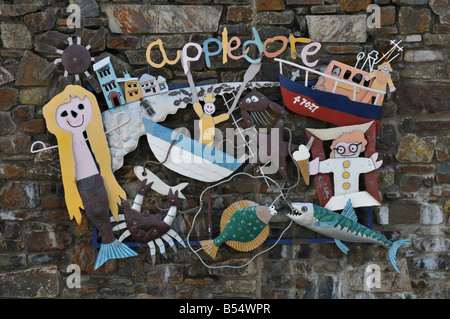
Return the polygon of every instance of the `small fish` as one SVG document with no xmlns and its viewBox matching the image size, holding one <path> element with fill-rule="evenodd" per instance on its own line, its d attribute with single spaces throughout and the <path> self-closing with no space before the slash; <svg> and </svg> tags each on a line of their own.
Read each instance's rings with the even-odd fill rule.
<svg viewBox="0 0 450 319">
<path fill-rule="evenodd" d="M 393 242 L 369 228 L 358 223 L 356 214 L 350 199 L 347 203 L 341 214 L 332 211 L 322 207 L 309 203 L 292 203 L 293 211 L 287 214 L 289 218 L 298 224 L 318 233 L 333 238 L 337 246 L 347 255 L 349 248 L 341 241 L 365 243 L 375 243 L 389 249 L 389 260 L 396 271 L 400 273 L 396 261 L 396 255 L 399 247 L 409 242 L 409 239 L 403 239 Z"/>
<path fill-rule="evenodd" d="M 211 258 L 215 259 L 219 247 L 224 243 L 239 251 L 250 251 L 261 245 L 267 237 L 269 232 L 268 224 L 270 220 L 277 212 L 273 207 L 261 206 L 253 202 L 244 200 L 231 204 L 224 212 L 221 221 L 221 234 L 212 240 L 199 241 L 204 250 Z"/>
<path fill-rule="evenodd" d="M 171 187 L 164 182 L 158 177 L 148 169 L 145 169 L 145 176 L 144 173 L 144 168 L 141 166 L 137 166 L 134 168 L 134 172 L 137 178 L 142 181 L 147 179 L 147 185 L 153 183 L 151 186 L 152 189 L 162 195 L 168 195 L 171 189 L 174 193 L 178 190 L 178 197 L 185 200 L 185 196 L 181 192 L 189 183 L 181 183 L 173 187 Z"/>
</svg>

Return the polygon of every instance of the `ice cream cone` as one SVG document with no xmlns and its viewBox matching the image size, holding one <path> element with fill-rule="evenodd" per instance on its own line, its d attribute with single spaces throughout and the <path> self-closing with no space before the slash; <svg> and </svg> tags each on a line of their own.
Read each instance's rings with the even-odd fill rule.
<svg viewBox="0 0 450 319">
<path fill-rule="evenodd" d="M 308 147 L 304 145 L 300 145 L 298 149 L 298 150 L 293 153 L 293 158 L 296 162 L 300 170 L 302 176 L 307 186 L 308 185 L 309 185 L 310 180 L 309 167 L 309 159 L 310 155 Z"/>
<path fill-rule="evenodd" d="M 307 158 L 306 160 L 296 161 L 297 164 L 300 169 L 301 174 L 307 186 L 308 185 L 309 185 L 310 180 L 309 167 L 309 162 Z"/>
</svg>

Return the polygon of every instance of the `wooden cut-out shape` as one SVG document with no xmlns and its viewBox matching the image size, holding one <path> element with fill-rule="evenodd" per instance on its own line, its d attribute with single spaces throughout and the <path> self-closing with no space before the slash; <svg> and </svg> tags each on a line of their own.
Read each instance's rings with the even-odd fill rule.
<svg viewBox="0 0 450 319">
<path fill-rule="evenodd" d="M 390 72 L 393 72 L 389 62 L 384 62 L 378 66 L 378 70 L 374 71 L 369 74 L 365 75 L 364 78 L 367 81 L 373 80 L 371 84 L 371 88 L 375 90 L 384 91 L 386 90 L 386 86 L 388 86 L 390 92 L 394 92 L 396 89 L 391 78 Z M 378 102 L 380 106 L 384 98 L 384 95 L 382 95 Z M 365 97 L 362 101 L 366 103 L 370 103 L 368 97 Z"/>
<path fill-rule="evenodd" d="M 145 118 L 143 120 L 147 134 L 147 140 L 156 158 L 168 168 L 180 174 L 200 181 L 209 182 L 217 181 L 228 176 L 238 169 L 244 162 L 231 156 L 215 148 L 212 148 L 197 141 L 183 134 L 160 125 Z"/>
<path fill-rule="evenodd" d="M 231 53 L 236 50 L 241 44 L 241 39 L 235 36 L 232 37 L 231 37 L 228 43 L 227 51 L 228 57 L 234 60 L 237 60 L 242 58 L 246 56 L 248 53 L 250 49 L 251 48 L 246 48 L 243 55 L 236 56 Z M 236 42 L 235 46 L 231 44 L 234 42 Z"/>
<path fill-rule="evenodd" d="M 215 134 L 215 125 L 225 121 L 229 119 L 229 114 L 226 113 L 215 116 L 211 115 L 215 113 L 215 107 L 214 103 L 215 99 L 212 94 L 208 94 L 204 99 L 205 104 L 204 104 L 203 108 L 200 103 L 193 103 L 194 109 L 199 118 L 199 122 L 200 136 L 199 142 L 210 147 L 213 145 Z"/>
<path fill-rule="evenodd" d="M 266 239 L 269 233 L 269 228 L 268 224 L 272 217 L 278 213 L 273 207 L 261 206 L 251 201 L 245 200 L 233 203 L 223 212 L 220 224 L 220 228 L 221 234 L 212 240 L 200 241 L 201 246 L 210 257 L 214 259 L 220 246 L 225 243 L 232 248 L 242 252 L 245 252 L 253 250 L 260 246 Z"/>
<path fill-rule="evenodd" d="M 82 100 L 79 96 L 75 96 L 69 101 L 71 102 L 59 106 L 56 111 L 56 122 L 61 129 L 72 133 L 72 137 L 73 153 L 75 165 L 76 181 L 99 173 L 95 161 L 85 140 L 83 133 L 91 120 L 93 115 L 93 107 L 86 95 Z"/>
<path fill-rule="evenodd" d="M 82 132 L 86 131 L 92 151 L 94 154 L 96 163 L 100 166 L 100 171 L 110 198 L 110 208 L 115 216 L 118 210 L 117 205 L 120 204 L 120 198 L 126 198 L 125 193 L 118 184 L 111 170 L 109 151 L 105 135 L 100 111 L 95 96 L 80 86 L 68 85 L 64 91 L 56 96 L 48 103 L 43 107 L 43 113 L 46 120 L 48 130 L 56 135 L 58 142 L 62 174 L 63 178 L 71 182 L 64 183 L 64 187 L 68 186 L 67 193 L 74 196 L 66 196 L 67 205 L 71 217 L 77 216 L 77 222 L 81 222 L 81 215 L 77 209 L 76 204 L 72 203 L 72 199 L 77 199 L 74 181 L 86 177 L 85 168 L 81 169 L 82 165 L 78 165 L 80 171 L 76 172 L 77 160 L 83 161 L 82 164 L 89 165 L 90 169 L 95 172 L 93 166 L 94 158 L 90 154 Z"/>
<path fill-rule="evenodd" d="M 241 111 L 242 118 L 247 126 L 270 127 L 275 126 L 279 120 L 284 120 L 288 113 L 285 108 L 276 103 L 271 101 L 267 97 L 262 94 L 258 92 L 250 92 L 241 99 L 239 103 L 239 108 Z"/>
<path fill-rule="evenodd" d="M 298 114 L 311 117 L 341 126 L 360 124 L 375 121 L 378 132 L 380 127 L 382 109 L 381 104 L 385 92 L 371 88 L 370 83 L 366 83 L 364 77 L 368 73 L 336 61 L 331 61 L 324 72 L 320 72 L 310 68 L 276 58 L 275 60 L 280 62 L 280 85 L 284 103 L 288 109 Z M 305 81 L 301 82 L 296 82 L 286 77 L 282 73 L 282 65 L 289 65 L 305 71 Z M 313 73 L 320 76 L 318 81 L 311 81 L 308 76 Z"/>
<path fill-rule="evenodd" d="M 165 64 L 173 65 L 177 63 L 180 60 L 181 56 L 181 52 L 177 50 L 177 55 L 175 59 L 173 60 L 169 60 L 166 53 L 161 39 L 159 39 L 149 44 L 146 50 L 146 58 L 147 62 L 153 67 L 156 68 L 160 68 L 164 67 Z M 157 45 L 159 47 L 162 57 L 162 62 L 158 63 L 153 62 L 151 58 L 151 52 L 152 48 Z"/>
<path fill-rule="evenodd" d="M 107 137 L 112 159 L 112 167 L 114 171 L 121 167 L 124 161 L 124 156 L 137 148 L 140 137 L 146 135 L 146 130 L 143 120 L 144 118 L 155 122 L 163 122 L 168 115 L 176 113 L 179 109 L 183 109 L 192 105 L 192 96 L 190 88 L 181 88 L 173 89 L 144 97 L 142 101 L 135 101 L 116 108 L 108 109 L 102 113 L 104 126 L 106 130 L 110 130 L 117 125 L 116 115 L 120 112 L 124 112 L 129 115 L 130 121 L 118 130 L 111 132 Z M 231 83 L 223 83 L 203 85 L 194 88 L 201 102 L 209 91 L 216 97 L 223 98 L 225 94 L 238 91 L 242 86 L 240 82 L 233 82 Z M 251 82 L 243 89 L 257 89 L 265 87 L 279 87 L 279 82 Z"/>
<path fill-rule="evenodd" d="M 61 57 L 56 59 L 45 68 L 40 74 L 41 79 L 46 79 L 55 69 L 58 63 L 61 63 L 64 69 L 64 75 L 60 76 L 59 81 L 58 92 L 60 92 L 64 89 L 68 82 L 68 76 L 73 75 L 75 79 L 75 84 L 81 85 L 81 81 L 80 76 L 85 75 L 93 89 L 98 93 L 101 91 L 101 87 L 97 80 L 90 74 L 88 70 L 94 60 L 88 51 L 99 42 L 106 34 L 108 32 L 106 28 L 101 27 L 90 40 L 87 46 L 83 46 L 81 43 L 81 39 L 84 29 L 84 20 L 81 20 L 76 29 L 76 42 L 72 36 L 70 36 L 54 31 L 49 31 L 46 33 L 47 39 L 51 40 L 67 42 L 69 44 L 63 51 L 43 41 L 38 43 L 37 48 L 38 51 L 61 55 Z"/>
<path fill-rule="evenodd" d="M 290 34 L 289 39 L 290 47 L 291 57 L 294 61 L 297 57 L 296 43 L 311 43 L 311 39 L 305 38 L 295 38 L 293 34 Z"/>
<path fill-rule="evenodd" d="M 104 96 L 109 109 L 125 105 L 125 97 L 122 89 L 119 83 L 109 57 L 107 57 L 93 65 L 93 69 L 96 73 L 98 79 Z"/>
<path fill-rule="evenodd" d="M 309 163 L 310 175 L 316 175 L 316 186 L 319 197 L 320 205 L 331 210 L 341 210 L 350 198 L 354 207 L 364 207 L 377 206 L 381 205 L 376 180 L 376 169 L 381 166 L 382 162 L 377 160 L 378 155 L 375 151 L 375 126 L 373 122 L 365 124 L 325 129 L 306 129 L 308 138 L 312 136 L 316 137 L 312 145 L 311 149 L 314 160 Z M 331 158 L 326 159 L 323 147 L 323 140 L 333 140 Z M 365 174 L 366 191 L 359 191 L 359 174 Z M 333 173 L 334 188 L 332 187 L 331 180 L 328 173 Z M 360 153 L 364 151 L 367 157 L 359 157 Z"/>
<path fill-rule="evenodd" d="M 149 185 L 151 182 L 151 189 L 162 195 L 168 195 L 170 190 L 174 192 L 178 191 L 178 197 L 182 199 L 186 199 L 184 195 L 180 192 L 189 184 L 187 183 L 181 183 L 177 185 L 172 187 L 168 185 L 152 172 L 148 169 L 141 166 L 137 166 L 134 168 L 134 172 L 137 178 L 142 181 L 146 180 Z"/>
<path fill-rule="evenodd" d="M 191 43 L 186 43 L 183 47 L 182 52 L 182 56 L 181 60 L 184 72 L 186 75 L 189 71 L 189 65 L 191 61 L 197 61 L 200 57 L 202 53 L 202 49 L 200 45 L 199 44 L 190 42 Z M 196 48 L 197 52 L 195 56 L 196 57 L 190 57 L 187 53 L 189 47 L 193 47 Z"/>
<path fill-rule="evenodd" d="M 137 188 L 137 193 L 131 208 L 124 208 L 124 214 L 119 215 L 119 221 L 125 221 L 114 226 L 113 231 L 126 229 L 121 235 L 118 241 L 118 245 L 130 235 L 136 243 L 147 244 L 150 248 L 150 254 L 153 264 L 155 264 L 156 258 L 157 246 L 162 254 L 166 259 L 165 242 L 176 252 L 177 252 L 174 240 L 185 247 L 185 244 L 179 235 L 171 227 L 176 216 L 177 210 L 178 190 L 169 189 L 167 194 L 170 207 L 164 219 L 160 213 L 153 214 L 148 211 L 142 211 L 141 207 L 145 196 L 152 187 L 154 182 L 144 178 L 139 184 Z"/>
<path fill-rule="evenodd" d="M 54 97 L 51 101 L 44 106 L 43 113 L 49 131 L 57 137 L 61 167 L 61 171 L 67 209 L 71 218 L 75 218 L 80 225 L 81 219 L 81 209 L 83 209 L 94 225 L 98 228 L 102 238 L 102 244 L 95 265 L 95 270 L 99 267 L 108 259 L 124 258 L 137 255 L 134 251 L 123 245 L 115 247 L 116 241 L 112 233 L 112 227 L 110 221 L 110 212 L 116 220 L 118 216 L 118 206 L 127 195 L 117 182 L 112 172 L 110 155 L 103 127 L 101 113 L 94 95 L 80 86 L 68 85 L 63 92 Z M 89 147 L 84 136 L 84 131 L 89 139 Z"/>
<path fill-rule="evenodd" d="M 205 62 L 207 67 L 210 68 L 211 66 L 210 57 L 218 55 L 222 50 L 222 42 L 215 38 L 210 38 L 206 40 L 205 40 L 203 44 L 203 52 L 205 56 Z M 214 52 L 210 52 L 209 49 L 209 43 L 212 43 L 210 42 L 216 43 L 218 47 L 216 51 Z"/>
<path fill-rule="evenodd" d="M 228 59 L 228 46 L 229 48 L 228 41 L 228 31 L 226 27 L 224 27 L 222 33 L 222 50 L 223 48 L 222 62 L 223 64 L 227 63 Z"/>
<path fill-rule="evenodd" d="M 126 103 L 128 103 L 139 100 L 143 98 L 143 94 L 141 86 L 138 81 L 138 78 L 133 78 L 127 73 L 125 73 L 123 78 L 116 79 L 118 83 L 123 83 L 124 90 Z"/>
<path fill-rule="evenodd" d="M 307 58 L 310 56 L 314 55 L 320 50 L 321 46 L 321 44 L 317 42 L 315 42 L 307 45 L 302 49 L 301 54 L 302 61 L 305 66 L 309 67 L 313 67 L 317 65 L 318 61 L 318 60 L 312 61 L 314 62 L 309 62 Z M 312 50 L 309 49 L 313 48 L 312 49 Z"/>
<path fill-rule="evenodd" d="M 318 233 L 334 239 L 335 243 L 343 253 L 348 254 L 349 248 L 341 241 L 363 243 L 372 243 L 377 244 L 389 249 L 389 260 L 396 271 L 400 273 L 396 261 L 396 256 L 398 248 L 411 241 L 408 239 L 403 239 L 393 242 L 369 228 L 357 222 L 357 216 L 353 208 L 351 200 L 348 200 L 341 214 L 339 214 L 331 210 L 309 203 L 291 203 L 293 210 L 287 214 L 289 218 L 298 224 Z"/>
<path fill-rule="evenodd" d="M 288 40 L 286 37 L 282 36 L 275 36 L 277 37 L 270 38 L 265 41 L 263 47 L 264 54 L 269 58 L 274 58 L 281 54 L 286 48 L 288 44 Z M 277 41 L 281 41 L 283 44 L 282 48 L 275 52 L 268 52 L 267 49 L 267 45 Z"/>
<path fill-rule="evenodd" d="M 156 94 L 162 93 L 168 91 L 168 87 L 166 79 L 164 77 L 160 76 L 157 78 L 151 75 L 147 74 L 143 74 L 139 79 L 139 84 L 141 87 L 142 92 L 144 97 L 150 96 Z"/>
<path fill-rule="evenodd" d="M 330 128 L 320 129 L 310 128 L 306 128 L 306 131 L 309 132 L 318 138 L 322 140 L 333 140 L 346 133 L 349 133 L 353 131 L 358 130 L 364 133 L 366 133 L 369 129 L 374 123 L 374 121 L 356 125 L 341 126 Z"/>
<path fill-rule="evenodd" d="M 248 54 L 245 54 L 244 58 L 249 62 L 255 64 L 257 64 L 261 62 L 261 56 L 263 53 L 263 44 L 259 36 L 257 29 L 254 27 L 252 27 L 252 31 L 254 39 L 245 41 L 243 45 L 243 50 L 247 52 L 247 49 L 246 49 L 249 44 L 255 44 L 258 50 L 258 54 L 259 58 L 255 59 L 250 58 Z"/>
<path fill-rule="evenodd" d="M 309 185 L 310 180 L 309 165 L 310 152 L 308 147 L 304 145 L 300 145 L 298 149 L 292 154 L 295 161 L 300 170 L 300 172 L 307 186 L 308 185 Z"/>
</svg>

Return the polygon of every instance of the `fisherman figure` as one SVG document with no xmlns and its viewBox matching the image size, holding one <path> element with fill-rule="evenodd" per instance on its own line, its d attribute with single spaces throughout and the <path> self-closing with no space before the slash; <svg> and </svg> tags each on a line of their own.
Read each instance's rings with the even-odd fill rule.
<svg viewBox="0 0 450 319">
<path fill-rule="evenodd" d="M 213 143 L 215 134 L 215 124 L 217 124 L 227 120 L 229 118 L 229 114 L 225 113 L 217 116 L 212 116 L 216 109 L 214 104 L 215 99 L 209 92 L 204 99 L 205 104 L 202 109 L 201 103 L 194 103 L 193 106 L 196 113 L 200 117 L 199 125 L 200 133 L 200 137 L 199 142 L 203 144 L 211 147 Z"/>
<path fill-rule="evenodd" d="M 359 175 L 362 173 L 367 173 L 379 168 L 382 164 L 382 161 L 377 161 L 378 153 L 374 153 L 370 158 L 358 157 L 365 149 L 367 142 L 363 133 L 359 130 L 355 130 L 349 133 L 344 133 L 332 141 L 331 148 L 330 158 L 322 161 L 317 158 L 310 162 L 309 167 L 310 175 L 315 175 L 319 173 L 333 173 L 334 191 L 334 195 L 324 208 L 333 207 L 333 210 L 343 209 L 349 199 L 351 199 L 355 207 L 366 206 L 377 206 L 381 204 L 367 192 L 359 190 Z"/>
<path fill-rule="evenodd" d="M 389 87 L 389 91 L 393 93 L 396 89 L 392 81 L 390 73 L 391 72 L 393 71 L 391 67 L 389 62 L 385 61 L 380 65 L 378 66 L 378 70 L 372 72 L 364 77 L 365 80 L 368 81 L 373 78 L 375 78 L 371 87 L 372 89 L 379 90 L 384 92 L 386 89 L 386 85 L 390 86 Z"/>
</svg>

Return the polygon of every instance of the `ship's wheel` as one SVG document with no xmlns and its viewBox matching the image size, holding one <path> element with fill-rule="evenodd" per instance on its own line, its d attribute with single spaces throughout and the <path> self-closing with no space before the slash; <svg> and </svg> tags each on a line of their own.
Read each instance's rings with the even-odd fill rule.
<svg viewBox="0 0 450 319">
<path fill-rule="evenodd" d="M 61 55 L 61 57 L 48 64 L 44 70 L 40 74 L 41 79 L 46 79 L 55 69 L 58 63 L 61 63 L 64 68 L 64 75 L 60 76 L 59 81 L 58 92 L 62 91 L 69 82 L 69 75 L 73 75 L 75 79 L 74 84 L 81 85 L 80 76 L 85 75 L 90 84 L 97 93 L 101 92 L 101 88 L 99 83 L 92 74 L 88 72 L 92 62 L 95 60 L 91 55 L 89 51 L 95 45 L 105 36 L 108 31 L 102 26 L 89 41 L 88 46 L 83 46 L 81 43 L 81 37 L 84 31 L 84 19 L 81 19 L 80 26 L 75 31 L 75 40 L 73 35 L 67 35 L 54 31 L 48 31 L 47 36 L 47 40 L 63 41 L 68 43 L 68 46 L 62 50 L 55 47 L 47 43 L 39 43 L 37 46 L 37 51 Z"/>
</svg>

